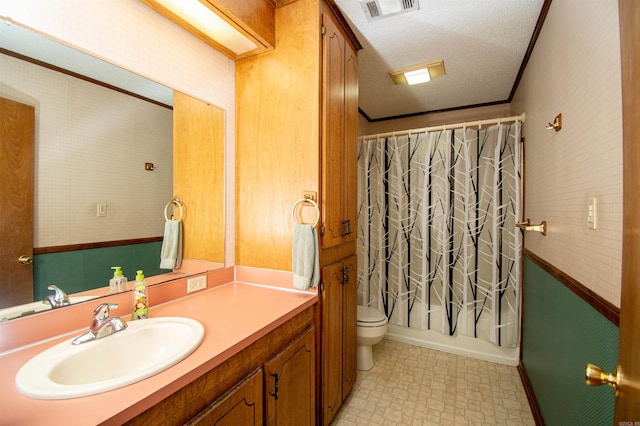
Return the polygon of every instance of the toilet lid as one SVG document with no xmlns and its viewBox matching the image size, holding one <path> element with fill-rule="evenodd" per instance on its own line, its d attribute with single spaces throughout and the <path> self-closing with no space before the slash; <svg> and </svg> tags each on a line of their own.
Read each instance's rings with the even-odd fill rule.
<svg viewBox="0 0 640 426">
<path fill-rule="evenodd" d="M 372 327 L 375 326 L 383 325 L 387 323 L 387 319 L 384 313 L 375 309 L 358 305 L 357 308 L 357 322 L 366 326 Z"/>
</svg>

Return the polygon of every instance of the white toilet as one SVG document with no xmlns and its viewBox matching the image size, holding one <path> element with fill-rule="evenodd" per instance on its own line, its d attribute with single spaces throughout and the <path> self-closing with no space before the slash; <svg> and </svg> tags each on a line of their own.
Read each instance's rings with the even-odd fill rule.
<svg viewBox="0 0 640 426">
<path fill-rule="evenodd" d="M 387 319 L 384 313 L 375 309 L 358 305 L 357 308 L 357 370 L 370 370 L 374 365 L 372 350 L 372 346 L 380 342 L 384 337 L 387 331 Z"/>
</svg>

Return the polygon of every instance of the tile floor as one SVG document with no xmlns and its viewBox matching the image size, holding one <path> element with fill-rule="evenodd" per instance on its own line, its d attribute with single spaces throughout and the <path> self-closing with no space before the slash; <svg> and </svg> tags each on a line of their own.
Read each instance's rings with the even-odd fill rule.
<svg viewBox="0 0 640 426">
<path fill-rule="evenodd" d="M 360 371 L 353 390 L 332 422 L 332 426 L 373 425 L 535 425 L 519 374 L 516 368 L 391 341 L 384 340 L 374 347 L 375 367 L 369 371 Z"/>
</svg>

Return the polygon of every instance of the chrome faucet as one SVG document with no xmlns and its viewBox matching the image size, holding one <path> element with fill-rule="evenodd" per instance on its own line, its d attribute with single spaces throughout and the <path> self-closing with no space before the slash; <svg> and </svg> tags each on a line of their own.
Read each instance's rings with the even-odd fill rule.
<svg viewBox="0 0 640 426">
<path fill-rule="evenodd" d="M 54 294 L 47 296 L 43 303 L 49 303 L 53 309 L 68 305 L 70 304 L 69 296 L 61 289 L 54 285 L 49 285 L 47 289 L 54 291 Z"/>
<path fill-rule="evenodd" d="M 71 343 L 75 345 L 99 339 L 123 330 L 127 328 L 126 322 L 118 317 L 110 317 L 110 309 L 114 309 L 119 306 L 116 304 L 102 303 L 95 308 L 90 328 L 88 332 L 76 338 Z"/>
</svg>

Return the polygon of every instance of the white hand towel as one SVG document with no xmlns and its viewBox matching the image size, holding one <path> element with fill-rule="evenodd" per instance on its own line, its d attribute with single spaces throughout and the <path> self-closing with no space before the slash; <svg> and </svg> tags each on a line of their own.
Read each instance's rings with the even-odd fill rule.
<svg viewBox="0 0 640 426">
<path fill-rule="evenodd" d="M 295 288 L 306 290 L 313 286 L 316 287 L 320 280 L 318 240 L 317 231 L 313 225 L 309 224 L 295 224 L 293 240 L 292 259 L 293 284 Z"/>
<path fill-rule="evenodd" d="M 172 220 L 168 220 L 165 224 L 163 242 L 161 250 L 161 256 L 160 269 L 172 269 L 180 267 L 182 258 L 182 224 L 180 221 Z"/>
</svg>

